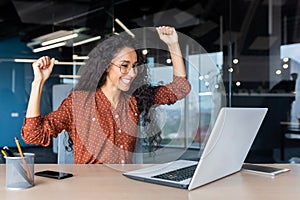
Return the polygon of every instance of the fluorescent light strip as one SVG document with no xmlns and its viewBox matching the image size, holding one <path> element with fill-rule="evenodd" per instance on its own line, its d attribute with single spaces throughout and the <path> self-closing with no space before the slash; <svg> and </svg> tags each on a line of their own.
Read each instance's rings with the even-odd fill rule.
<svg viewBox="0 0 300 200">
<path fill-rule="evenodd" d="M 85 60 L 89 58 L 88 56 L 82 56 L 74 55 L 71 57 L 75 60 Z"/>
<path fill-rule="evenodd" d="M 212 92 L 201 92 L 197 95 L 202 96 L 211 96 L 212 94 Z"/>
<path fill-rule="evenodd" d="M 82 62 L 64 62 L 55 60 L 55 64 L 62 65 L 83 65 L 86 63 Z"/>
<path fill-rule="evenodd" d="M 46 41 L 41 43 L 42 46 L 45 46 L 56 43 L 68 40 L 78 37 L 78 34 L 76 33 L 73 34 L 65 36 L 50 40 Z"/>
<path fill-rule="evenodd" d="M 88 39 L 73 43 L 73 46 L 77 46 L 87 43 L 101 39 L 101 36 L 95 36 L 97 37 L 93 37 Z"/>
<path fill-rule="evenodd" d="M 59 78 L 80 78 L 80 75 L 59 75 Z"/>
<path fill-rule="evenodd" d="M 55 64 L 60 65 L 73 65 L 71 66 L 76 65 L 83 65 L 86 63 L 82 62 L 66 62 L 55 60 Z M 13 59 L 14 62 L 23 63 L 32 63 L 36 61 L 38 59 L 20 59 L 16 58 L 18 59 Z"/>
<path fill-rule="evenodd" d="M 121 22 L 117 17 L 115 20 L 116 24 L 117 23 L 130 35 L 134 38 L 136 36 Z"/>
<path fill-rule="evenodd" d="M 62 42 L 58 43 L 51 45 L 38 48 L 34 49 L 33 50 L 34 54 L 35 53 L 51 49 L 63 46 L 65 46 L 67 42 Z"/>
<path fill-rule="evenodd" d="M 38 59 L 15 59 L 12 61 L 16 62 L 25 63 L 32 63 L 36 61 Z"/>
</svg>

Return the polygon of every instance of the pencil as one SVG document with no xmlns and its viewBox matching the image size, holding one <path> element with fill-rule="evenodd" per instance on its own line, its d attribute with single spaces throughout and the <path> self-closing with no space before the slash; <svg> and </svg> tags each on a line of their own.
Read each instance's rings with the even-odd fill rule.
<svg viewBox="0 0 300 200">
<path fill-rule="evenodd" d="M 24 157 L 24 155 L 21 148 L 19 141 L 17 137 L 15 137 L 15 142 L 17 146 L 19 153 L 22 158 L 22 159 L 25 169 L 28 179 L 30 179 L 30 174 L 29 169 L 27 165 L 26 161 Z"/>
<path fill-rule="evenodd" d="M 21 148 L 19 141 L 17 137 L 15 137 L 15 141 L 20 155 L 22 157 L 24 157 L 24 155 Z"/>
<path fill-rule="evenodd" d="M 7 157 L 7 156 L 6 152 L 2 149 L 1 151 L 3 155 L 3 156 Z"/>
</svg>

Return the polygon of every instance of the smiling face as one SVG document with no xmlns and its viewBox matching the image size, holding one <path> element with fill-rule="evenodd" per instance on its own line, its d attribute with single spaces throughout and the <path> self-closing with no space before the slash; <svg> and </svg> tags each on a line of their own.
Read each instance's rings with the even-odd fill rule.
<svg viewBox="0 0 300 200">
<path fill-rule="evenodd" d="M 136 77 L 137 75 L 137 70 L 133 68 L 127 73 L 121 72 L 121 67 L 124 68 L 131 68 L 136 64 L 137 60 L 137 55 L 134 49 L 126 47 L 125 47 L 118 52 L 116 56 L 111 62 L 113 64 L 110 64 L 107 70 L 107 76 L 105 86 L 110 87 L 115 91 L 127 91 L 129 90 L 132 83 Z"/>
</svg>

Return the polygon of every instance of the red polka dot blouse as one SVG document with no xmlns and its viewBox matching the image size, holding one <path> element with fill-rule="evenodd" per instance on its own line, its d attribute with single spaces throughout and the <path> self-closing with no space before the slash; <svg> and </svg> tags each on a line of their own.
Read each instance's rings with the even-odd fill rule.
<svg viewBox="0 0 300 200">
<path fill-rule="evenodd" d="M 110 102 L 100 88 L 94 92 L 78 91 L 72 91 L 68 97 L 64 100 L 56 111 L 50 112 L 48 115 L 29 118 L 25 118 L 21 133 L 24 141 L 29 144 L 37 144 L 45 146 L 50 145 L 52 137 L 55 137 L 65 129 L 74 143 L 74 161 L 76 164 L 99 163 L 112 163 L 116 164 L 127 163 L 132 163 L 132 159 L 135 148 L 139 117 L 139 113 L 136 99 L 132 96 L 122 93 L 120 100 L 116 108 L 112 107 Z M 173 104 L 178 100 L 183 98 L 189 93 L 191 88 L 190 84 L 185 77 L 178 77 L 174 76 L 173 81 L 165 86 L 160 86 L 156 88 L 154 100 L 154 104 L 160 105 L 165 104 Z"/>
</svg>

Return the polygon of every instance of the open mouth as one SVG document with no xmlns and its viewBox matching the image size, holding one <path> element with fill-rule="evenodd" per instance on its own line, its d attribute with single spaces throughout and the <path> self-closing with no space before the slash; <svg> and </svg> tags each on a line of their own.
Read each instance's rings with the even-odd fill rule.
<svg viewBox="0 0 300 200">
<path fill-rule="evenodd" d="M 130 84 L 131 80 L 129 79 L 122 78 L 121 81 L 126 84 Z"/>
</svg>

